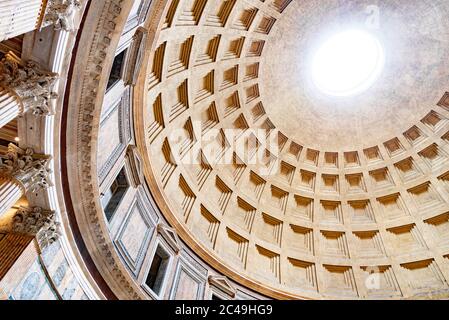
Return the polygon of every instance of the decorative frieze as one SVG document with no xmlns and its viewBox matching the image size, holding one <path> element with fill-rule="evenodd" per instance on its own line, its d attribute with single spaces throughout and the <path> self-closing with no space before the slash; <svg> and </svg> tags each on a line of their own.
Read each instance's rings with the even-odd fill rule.
<svg viewBox="0 0 449 320">
<path fill-rule="evenodd" d="M 132 2 L 119 0 L 106 0 L 102 1 L 91 1 L 91 8 L 96 8 L 100 13 L 88 32 L 95 34 L 91 41 L 81 41 L 78 60 L 86 62 L 75 67 L 74 72 L 78 84 L 71 87 L 71 97 L 79 97 L 79 102 L 70 107 L 78 121 L 73 120 L 69 121 L 67 132 L 80 143 L 75 144 L 67 143 L 67 155 L 71 165 L 68 169 L 68 175 L 73 174 L 78 177 L 79 188 L 77 192 L 72 194 L 72 201 L 79 201 L 80 205 L 76 213 L 77 219 L 84 219 L 87 223 L 80 228 L 90 235 L 86 245 L 97 252 L 93 258 L 101 273 L 114 289 L 115 295 L 129 299 L 141 299 L 142 295 L 120 259 L 103 226 L 104 219 L 98 219 L 102 213 L 97 208 L 98 197 L 96 195 L 98 191 L 98 184 L 93 182 L 92 177 L 98 173 L 95 165 L 97 157 L 97 146 L 91 141 L 97 134 L 98 118 L 96 114 L 102 107 L 102 102 L 105 86 L 101 87 L 103 82 L 99 80 L 107 76 L 108 62 L 116 48 L 118 40 L 126 20 L 127 10 L 131 9 Z M 166 5 L 166 1 L 159 0 L 152 1 L 151 20 L 154 25 L 159 20 Z M 109 270 L 104 273 L 100 270 Z M 86 60 L 82 58 L 87 55 Z"/>
</svg>

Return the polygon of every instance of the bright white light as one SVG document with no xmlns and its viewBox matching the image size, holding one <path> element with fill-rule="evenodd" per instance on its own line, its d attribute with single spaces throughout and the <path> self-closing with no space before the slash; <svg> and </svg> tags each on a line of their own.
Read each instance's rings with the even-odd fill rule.
<svg viewBox="0 0 449 320">
<path fill-rule="evenodd" d="M 384 66 L 385 60 L 384 51 L 380 43 L 375 37 L 368 33 L 356 30 L 351 30 L 335 35 L 322 45 L 315 56 L 312 65 L 312 73 L 313 81 L 320 90 L 329 95 L 338 96 L 348 96 L 360 93 L 370 88 L 380 74 Z"/>
</svg>

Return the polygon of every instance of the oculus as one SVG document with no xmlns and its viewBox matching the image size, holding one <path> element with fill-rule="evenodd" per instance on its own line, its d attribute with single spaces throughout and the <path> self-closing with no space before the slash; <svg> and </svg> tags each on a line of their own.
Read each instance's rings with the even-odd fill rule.
<svg viewBox="0 0 449 320">
<path fill-rule="evenodd" d="M 328 95 L 345 97 L 359 94 L 368 89 L 372 86 L 382 72 L 385 62 L 385 55 L 383 47 L 376 37 L 367 32 L 359 30 L 349 30 L 334 35 L 324 42 L 314 55 L 312 63 L 312 78 L 315 85 L 320 91 Z"/>
</svg>

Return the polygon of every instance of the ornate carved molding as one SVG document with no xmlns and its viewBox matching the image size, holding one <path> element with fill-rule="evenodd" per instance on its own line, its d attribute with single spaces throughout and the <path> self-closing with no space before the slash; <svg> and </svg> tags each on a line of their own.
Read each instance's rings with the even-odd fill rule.
<svg viewBox="0 0 449 320">
<path fill-rule="evenodd" d="M 41 249 L 43 249 L 57 241 L 61 234 L 60 230 L 61 226 L 59 222 L 56 222 L 54 213 L 45 223 L 40 232 L 36 235 L 38 243 Z"/>
<path fill-rule="evenodd" d="M 22 115 L 26 112 L 31 111 L 34 115 L 41 116 L 47 116 L 54 113 L 52 106 L 51 100 L 55 99 L 59 96 L 52 90 L 58 78 L 57 74 L 43 70 L 41 66 L 36 62 L 30 60 L 25 62 L 12 52 L 8 52 L 0 63 L 0 86 L 13 92 L 21 100 L 20 115 Z"/>
<path fill-rule="evenodd" d="M 26 234 L 32 236 L 36 236 L 38 242 L 41 249 L 45 248 L 55 242 L 61 234 L 60 229 L 60 223 L 56 221 L 56 216 L 54 211 L 44 209 L 40 207 L 20 207 L 13 217 L 13 222 L 12 231 L 18 233 Z"/>
<path fill-rule="evenodd" d="M 17 211 L 13 217 L 13 222 L 12 231 L 18 233 L 29 234 L 27 235 L 35 236 L 41 229 L 49 218 L 54 215 L 54 211 L 44 209 L 40 207 L 20 207 Z"/>
<path fill-rule="evenodd" d="M 71 31 L 75 30 L 75 25 L 74 20 L 75 12 L 81 9 L 81 2 L 77 0 L 48 0 L 41 28 L 54 24 L 55 30 L 60 30 Z"/>
<path fill-rule="evenodd" d="M 19 182 L 25 192 L 36 192 L 52 186 L 52 183 L 50 177 L 52 171 L 48 168 L 51 157 L 47 155 L 37 154 L 30 148 L 24 149 L 20 148 L 13 144 L 9 144 L 7 154 L 0 157 L 0 175 L 7 178 L 10 178 Z"/>
</svg>

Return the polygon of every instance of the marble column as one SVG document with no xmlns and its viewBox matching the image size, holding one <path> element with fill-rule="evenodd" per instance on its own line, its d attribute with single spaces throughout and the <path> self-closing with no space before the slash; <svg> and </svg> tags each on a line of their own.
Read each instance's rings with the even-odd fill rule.
<svg viewBox="0 0 449 320">
<path fill-rule="evenodd" d="M 8 178 L 0 178 L 0 216 L 8 211 L 22 196 L 24 192 L 22 188 L 19 183 L 12 179 Z"/>
<path fill-rule="evenodd" d="M 23 114 L 23 110 L 22 105 L 18 96 L 14 94 L 10 91 L 0 87 L 0 128 L 7 124 L 11 121 Z"/>
<path fill-rule="evenodd" d="M 12 38 L 16 36 L 40 29 L 47 26 L 52 25 L 58 30 L 71 31 L 75 29 L 74 24 L 74 18 L 75 12 L 81 8 L 81 3 L 77 0 L 0 0 L 0 41 Z"/>
<path fill-rule="evenodd" d="M 52 104 L 51 100 L 57 98 L 57 94 L 52 91 L 58 76 L 57 74 L 45 71 L 34 61 L 24 61 L 11 52 L 8 52 L 0 62 L 0 127 L 4 126 L 13 119 L 23 115 L 27 112 L 31 112 L 37 116 L 47 116 L 53 114 Z"/>
<path fill-rule="evenodd" d="M 7 155 L 1 156 L 0 161 L 0 217 L 6 213 L 12 206 L 14 206 L 21 197 L 28 192 L 37 192 L 51 186 L 50 175 L 51 171 L 48 167 L 50 159 L 49 156 L 34 153 L 33 149 L 22 149 L 13 144 L 9 144 Z"/>
<path fill-rule="evenodd" d="M 0 41 L 6 40 L 25 33 L 38 29 L 41 23 L 45 9 L 43 0 L 2 0 L 0 3 Z"/>
</svg>

